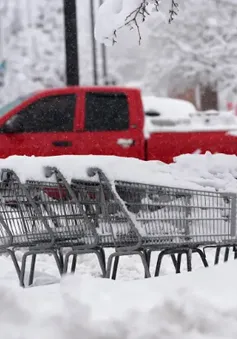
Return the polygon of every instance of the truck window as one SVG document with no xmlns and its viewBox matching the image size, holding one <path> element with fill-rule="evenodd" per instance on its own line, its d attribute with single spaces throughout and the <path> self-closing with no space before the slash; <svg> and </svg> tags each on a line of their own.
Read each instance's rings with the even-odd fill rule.
<svg viewBox="0 0 237 339">
<path fill-rule="evenodd" d="M 68 95 L 53 96 L 42 98 L 31 104 L 12 117 L 6 123 L 18 126 L 20 123 L 21 128 L 20 132 L 58 132 L 71 131 L 73 130 L 73 126 L 75 111 L 76 99 L 76 95 L 72 94 Z"/>
<path fill-rule="evenodd" d="M 118 131 L 125 130 L 129 129 L 129 109 L 127 97 L 124 93 L 109 93 L 88 92 L 86 95 L 86 100 L 85 123 L 85 130 L 90 131 Z"/>
<path fill-rule="evenodd" d="M 4 116 L 7 113 L 18 105 L 19 105 L 27 99 L 34 95 L 36 93 L 30 93 L 30 94 L 19 97 L 13 101 L 8 103 L 0 108 L 0 117 Z"/>
</svg>

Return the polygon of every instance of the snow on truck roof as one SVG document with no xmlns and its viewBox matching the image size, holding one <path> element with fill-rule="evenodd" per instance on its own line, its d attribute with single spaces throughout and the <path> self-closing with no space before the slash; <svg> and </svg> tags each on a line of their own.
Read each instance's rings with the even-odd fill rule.
<svg viewBox="0 0 237 339">
<path fill-rule="evenodd" d="M 172 118 L 186 118 L 190 116 L 190 114 L 196 113 L 196 109 L 194 105 L 191 103 L 187 101 L 179 99 L 168 98 L 164 97 L 146 96 L 142 96 L 142 98 L 144 109 L 145 112 L 152 111 L 158 112 L 167 117 Z"/>
</svg>

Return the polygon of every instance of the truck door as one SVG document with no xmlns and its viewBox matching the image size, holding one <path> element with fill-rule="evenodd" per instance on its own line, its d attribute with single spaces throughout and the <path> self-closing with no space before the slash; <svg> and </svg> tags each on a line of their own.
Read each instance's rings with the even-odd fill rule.
<svg viewBox="0 0 237 339">
<path fill-rule="evenodd" d="M 18 112 L 9 118 L 2 127 L 4 131 L 10 131 L 7 133 L 0 133 L 0 157 L 3 157 L 11 155 L 24 155 L 47 156 L 52 156 L 64 154 L 73 154 L 74 152 L 73 144 L 75 140 L 74 125 L 74 120 L 76 108 L 77 96 L 74 92 L 71 94 L 62 94 L 43 97 L 37 99 L 23 108 Z"/>
<path fill-rule="evenodd" d="M 144 148 L 144 141 L 142 125 L 142 121 L 139 121 L 139 112 L 136 112 L 134 98 L 130 95 L 124 92 L 110 92 L 93 90 L 93 91 L 84 91 L 84 106 L 81 124 L 83 132 L 78 132 L 78 142 L 77 146 L 81 154 L 108 155 L 114 155 L 124 157 L 130 157 L 143 158 Z"/>
</svg>

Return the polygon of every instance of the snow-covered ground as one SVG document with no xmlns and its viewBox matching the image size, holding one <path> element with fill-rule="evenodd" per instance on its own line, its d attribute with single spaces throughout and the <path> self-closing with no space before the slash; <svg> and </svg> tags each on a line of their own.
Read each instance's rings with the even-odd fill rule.
<svg viewBox="0 0 237 339">
<path fill-rule="evenodd" d="M 194 261 L 195 272 L 175 275 L 168 257 L 162 266 L 161 277 L 148 279 L 142 279 L 143 272 L 140 262 L 133 257 L 127 258 L 122 258 L 118 279 L 113 281 L 100 278 L 97 263 L 93 256 L 85 255 L 79 259 L 79 265 L 75 276 L 68 275 L 59 282 L 59 277 L 55 266 L 50 256 L 39 256 L 36 269 L 36 286 L 24 290 L 17 286 L 17 280 L 10 260 L 5 257 L 0 257 L 0 294 L 1 298 L 0 309 L 1 337 L 5 339 L 66 339 L 91 338 L 130 339 L 137 338 L 156 339 L 172 339 L 187 338 L 192 339 L 231 338 L 235 339 L 237 335 L 237 306 L 236 287 L 237 281 L 236 262 L 232 260 L 226 264 L 220 264 L 214 267 L 203 269 L 197 257 Z M 209 259 L 213 257 L 213 252 L 209 251 Z M 155 255 L 151 263 L 154 268 Z"/>
<path fill-rule="evenodd" d="M 60 278 L 53 258 L 46 255 L 40 255 L 37 260 L 34 287 L 22 290 L 18 285 L 18 280 L 10 258 L 4 255 L 0 256 L 0 313 L 1 337 L 5 339 L 69 339 L 85 338 L 124 339 L 176 339 L 183 338 L 196 339 L 237 338 L 237 330 L 236 263 L 233 259 L 233 253 L 230 254 L 230 262 L 213 267 L 214 257 L 214 250 L 210 249 L 206 254 L 210 267 L 204 269 L 198 256 L 193 256 L 193 272 L 187 274 L 185 264 L 182 268 L 183 274 L 174 275 L 174 269 L 168 257 L 163 261 L 160 278 L 143 279 L 143 268 L 139 259 L 133 256 L 122 257 L 116 282 L 101 278 L 98 263 L 94 255 L 84 255 L 79 258 L 76 274 Z M 103 168 L 112 180 L 116 178 L 185 187 L 237 192 L 237 157 L 220 154 L 212 155 L 208 153 L 204 155 L 184 155 L 177 158 L 173 164 L 168 165 L 155 161 L 146 163 L 136 159 L 122 159 L 115 157 L 102 157 L 90 156 L 42 158 L 28 157 L 12 157 L 0 161 L 0 168 L 13 168 L 23 181 L 30 178 L 43 179 L 43 165 L 58 166 L 70 181 L 73 176 L 85 178 L 87 167 L 94 165 Z M 157 256 L 152 254 L 151 271 L 153 276 Z M 17 255 L 20 262 L 23 252 L 19 251 Z"/>
</svg>

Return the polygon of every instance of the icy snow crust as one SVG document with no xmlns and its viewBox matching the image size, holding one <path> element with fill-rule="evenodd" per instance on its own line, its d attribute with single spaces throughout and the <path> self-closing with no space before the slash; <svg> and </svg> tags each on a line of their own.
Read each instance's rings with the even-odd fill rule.
<svg viewBox="0 0 237 339">
<path fill-rule="evenodd" d="M 87 169 L 90 167 L 99 167 L 105 172 L 110 180 L 118 180 L 175 187 L 194 189 L 203 189 L 233 192 L 237 192 L 237 156 L 233 155 L 217 154 L 206 153 L 205 155 L 195 154 L 182 155 L 175 158 L 173 164 L 165 164 L 159 161 L 144 161 L 132 158 L 123 158 L 112 156 L 67 156 L 45 157 L 12 156 L 6 159 L 0 159 L 0 169 L 7 168 L 14 170 L 17 174 L 22 182 L 33 179 L 36 180 L 46 180 L 44 168 L 47 166 L 56 167 L 61 171 L 69 182 L 73 178 L 77 179 L 88 180 Z"/>
</svg>

